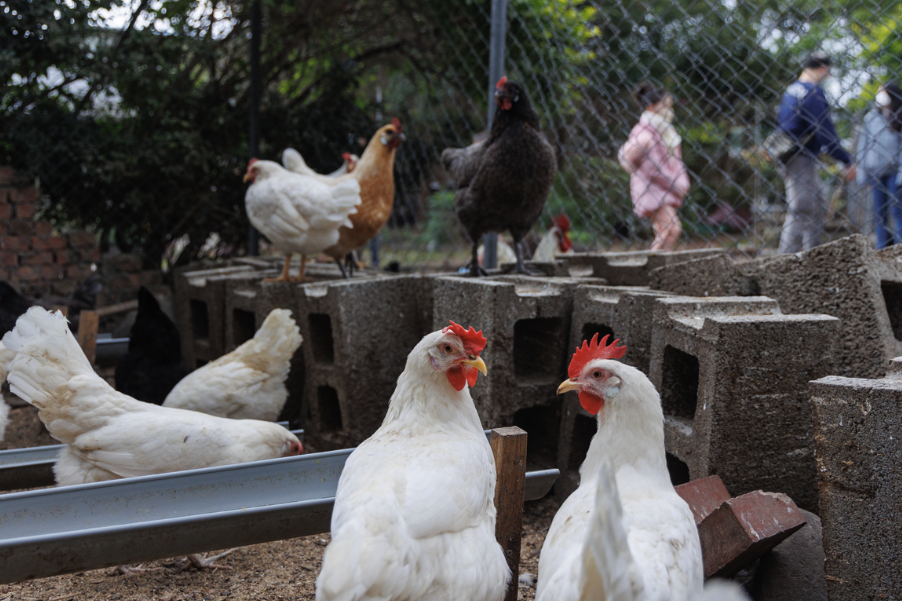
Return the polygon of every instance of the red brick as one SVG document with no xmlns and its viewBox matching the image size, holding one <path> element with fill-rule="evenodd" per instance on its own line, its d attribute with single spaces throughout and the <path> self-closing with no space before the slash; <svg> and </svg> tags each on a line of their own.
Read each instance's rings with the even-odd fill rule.
<svg viewBox="0 0 902 601">
<path fill-rule="evenodd" d="M 0 266 L 5 267 L 14 267 L 18 266 L 19 255 L 15 252 L 9 251 L 0 251 Z"/>
<path fill-rule="evenodd" d="M 65 237 L 61 236 L 53 236 L 45 238 L 34 236 L 32 239 L 32 248 L 36 250 L 56 250 L 65 249 L 68 243 Z"/>
<path fill-rule="evenodd" d="M 675 491 L 688 504 L 694 515 L 697 526 L 711 513 L 731 498 L 729 493 L 719 476 L 714 475 L 674 487 Z"/>
<path fill-rule="evenodd" d="M 7 228 L 10 235 L 27 237 L 31 236 L 34 231 L 34 222 L 27 220 L 15 219 L 7 222 Z"/>
<path fill-rule="evenodd" d="M 18 236 L 3 236 L 0 240 L 0 248 L 15 251 L 23 251 L 29 249 L 29 238 Z"/>
<path fill-rule="evenodd" d="M 723 503 L 706 517 L 699 526 L 699 535 L 702 548 L 705 577 L 730 577 L 743 567 L 750 564 L 806 524 L 806 519 L 789 497 L 783 494 L 754 491 Z"/>
<path fill-rule="evenodd" d="M 16 205 L 15 210 L 15 214 L 17 218 L 24 219 L 33 219 L 37 210 L 37 205 L 33 203 L 22 204 Z"/>
<path fill-rule="evenodd" d="M 0 167 L 0 185 L 7 186 L 15 185 L 18 181 L 18 176 L 15 170 L 11 167 L 7 166 L 2 166 L 4 167 Z"/>
<path fill-rule="evenodd" d="M 66 266 L 66 276 L 70 278 L 81 279 L 85 278 L 91 274 L 91 270 L 89 266 L 75 264 Z"/>
<path fill-rule="evenodd" d="M 17 188 L 12 190 L 9 195 L 10 201 L 14 204 L 36 203 L 40 197 L 40 192 L 39 188 L 33 187 L 28 187 L 26 188 Z"/>
<path fill-rule="evenodd" d="M 79 232 L 75 232 L 68 235 L 69 239 L 71 245 L 76 248 L 92 247 L 96 245 L 96 238 L 92 233 L 83 231 Z"/>
<path fill-rule="evenodd" d="M 63 276 L 63 269 L 61 266 L 52 264 L 45 264 L 40 266 L 40 271 L 42 278 L 47 279 L 61 279 Z"/>
<path fill-rule="evenodd" d="M 0 219 L 7 220 L 12 218 L 13 214 L 13 206 L 6 204 L 0 204 Z"/>
<path fill-rule="evenodd" d="M 50 236 L 52 233 L 53 227 L 51 223 L 46 221 L 38 221 L 34 223 L 34 233 L 42 237 Z"/>
<path fill-rule="evenodd" d="M 60 250 L 53 253 L 54 257 L 54 261 L 58 264 L 67 264 L 79 262 L 78 261 L 80 257 L 78 251 L 70 250 Z"/>
<path fill-rule="evenodd" d="M 93 249 L 87 250 L 82 251 L 81 255 L 83 260 L 89 261 L 96 262 L 100 261 L 101 255 L 99 247 L 95 246 Z"/>
<path fill-rule="evenodd" d="M 15 280 L 20 281 L 24 281 L 40 279 L 40 274 L 38 268 L 34 266 L 21 266 L 11 272 Z"/>
<path fill-rule="evenodd" d="M 36 252 L 30 255 L 21 257 L 21 265 L 39 265 L 52 264 L 54 261 L 54 257 L 53 252 L 43 251 L 41 252 Z"/>
</svg>

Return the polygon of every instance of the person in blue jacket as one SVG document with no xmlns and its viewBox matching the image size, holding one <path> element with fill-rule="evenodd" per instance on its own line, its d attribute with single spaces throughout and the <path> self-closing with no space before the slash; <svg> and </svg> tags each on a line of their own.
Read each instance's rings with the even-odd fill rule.
<svg viewBox="0 0 902 601">
<path fill-rule="evenodd" d="M 856 168 L 852 158 L 842 147 L 830 117 L 830 111 L 825 94 L 819 84 L 827 78 L 830 72 L 831 60 L 826 54 L 815 53 L 808 57 L 803 71 L 798 80 L 789 86 L 783 96 L 780 109 L 780 127 L 789 136 L 798 142 L 799 150 L 784 165 L 782 172 L 785 181 L 788 209 L 781 236 L 779 250 L 783 253 L 792 253 L 812 248 L 821 243 L 826 211 L 826 207 L 818 174 L 818 156 L 822 151 L 846 165 L 845 176 L 848 180 L 855 178 Z"/>
<path fill-rule="evenodd" d="M 858 183 L 869 186 L 872 190 L 875 216 L 875 230 L 878 249 L 902 242 L 902 185 L 902 179 L 897 174 L 900 168 L 899 153 L 902 147 L 902 91 L 896 83 L 890 82 L 880 87 L 875 99 L 875 106 L 865 116 L 856 151 L 856 162 L 858 166 Z M 894 226 L 890 227 L 890 215 Z"/>
</svg>

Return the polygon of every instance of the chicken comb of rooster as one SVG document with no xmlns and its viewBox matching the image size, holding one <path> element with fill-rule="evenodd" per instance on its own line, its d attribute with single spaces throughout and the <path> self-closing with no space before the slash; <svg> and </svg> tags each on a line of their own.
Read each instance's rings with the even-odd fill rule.
<svg viewBox="0 0 902 601">
<path fill-rule="evenodd" d="M 248 167 L 248 168 L 255 164 L 259 160 L 256 158 L 252 158 L 249 160 Z"/>
<path fill-rule="evenodd" d="M 497 83 L 496 85 L 496 89 L 501 90 L 504 85 L 507 81 L 507 78 L 505 74 Z"/>
<path fill-rule="evenodd" d="M 563 231 L 569 231 L 571 224 L 569 218 L 563 213 L 553 218 L 553 224 L 558 228 Z"/>
<path fill-rule="evenodd" d="M 351 157 L 351 153 L 349 152 L 343 152 L 341 156 L 343 160 L 348 161 L 349 161 Z"/>
<path fill-rule="evenodd" d="M 451 325 L 444 328 L 441 333 L 446 333 L 450 332 L 458 336 L 462 341 L 466 350 L 473 353 L 479 353 L 486 347 L 487 340 L 482 334 L 481 330 L 477 332 L 472 326 L 467 330 L 458 324 L 449 320 Z"/>
<path fill-rule="evenodd" d="M 572 379 L 578 377 L 587 363 L 594 360 L 601 359 L 614 359 L 622 357 L 626 352 L 627 346 L 615 346 L 620 340 L 615 340 L 609 345 L 605 345 L 610 335 L 605 335 L 599 343 L 598 338 L 598 334 L 596 333 L 590 342 L 584 341 L 582 347 L 577 348 L 573 356 L 568 369 L 568 376 Z"/>
<path fill-rule="evenodd" d="M 403 131 L 403 127 L 398 117 L 392 119 L 392 124 L 399 133 Z"/>
</svg>

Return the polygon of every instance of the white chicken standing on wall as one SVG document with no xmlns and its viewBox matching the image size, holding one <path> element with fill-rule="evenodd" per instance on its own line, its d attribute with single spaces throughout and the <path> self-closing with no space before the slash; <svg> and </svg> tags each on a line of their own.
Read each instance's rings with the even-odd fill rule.
<svg viewBox="0 0 902 601">
<path fill-rule="evenodd" d="M 286 255 L 281 276 L 267 281 L 289 281 L 289 267 L 292 253 L 301 254 L 301 264 L 297 280 L 303 280 L 307 255 L 318 253 L 338 243 L 340 226 L 354 227 L 347 216 L 356 213 L 361 202 L 359 182 L 354 178 L 343 179 L 334 184 L 325 183 L 316 177 L 292 173 L 273 161 L 251 159 L 243 180 L 252 182 L 246 193 L 246 211 L 253 226 L 266 236 L 278 250 Z"/>
<path fill-rule="evenodd" d="M 585 343 L 574 353 L 568 372 L 570 378 L 561 384 L 557 393 L 578 390 L 580 403 L 588 412 L 597 415 L 598 427 L 580 470 L 580 487 L 562 504 L 550 527 L 540 554 L 536 601 L 604 600 L 609 601 L 689 601 L 702 594 L 703 573 L 701 548 L 693 513 L 673 488 L 666 465 L 663 426 L 663 414 L 658 393 L 645 375 L 637 369 L 612 359 L 622 357 L 627 348 L 606 345 L 607 335 L 598 343 L 597 333 L 589 344 Z"/>
<path fill-rule="evenodd" d="M 12 391 L 39 409 L 40 418 L 54 438 L 67 445 L 54 466 L 57 483 L 64 486 L 297 455 L 303 452 L 302 445 L 294 435 L 280 425 L 253 420 L 232 420 L 141 402 L 116 391 L 96 374 L 69 329 L 65 317 L 33 306 L 18 320 L 15 329 L 4 336 L 2 344 L 17 353 L 9 365 L 9 380 Z"/>
<path fill-rule="evenodd" d="M 427 336 L 411 351 L 381 427 L 349 456 L 341 475 L 334 504 L 331 528 L 332 539 L 325 552 L 316 588 L 316 601 L 393 600 L 452 601 L 501 601 L 511 575 L 502 550 L 495 538 L 495 510 L 493 502 L 496 473 L 492 452 L 468 389 L 486 368 L 479 354 L 487 342 L 480 332 L 453 324 Z"/>
<path fill-rule="evenodd" d="M 291 359 L 303 340 L 289 309 L 274 309 L 267 317 L 254 337 L 231 352 L 196 370 L 181 380 L 165 399 L 163 406 L 190 410 L 216 416 L 234 419 L 252 419 L 266 421 L 276 421 L 288 397 L 285 382 L 289 373 Z"/>
<path fill-rule="evenodd" d="M 357 155 L 346 152 L 342 154 L 343 163 L 338 169 L 331 173 L 327 174 L 319 174 L 307 165 L 301 154 L 296 150 L 292 148 L 288 148 L 283 151 L 282 161 L 283 166 L 289 171 L 303 175 L 314 176 L 327 183 L 337 183 L 337 178 L 354 171 L 360 159 L 361 158 Z"/>
</svg>

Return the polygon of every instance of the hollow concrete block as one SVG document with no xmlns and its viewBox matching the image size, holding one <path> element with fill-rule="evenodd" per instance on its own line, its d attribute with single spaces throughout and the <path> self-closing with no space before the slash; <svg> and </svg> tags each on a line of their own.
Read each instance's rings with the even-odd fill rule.
<svg viewBox="0 0 902 601">
<path fill-rule="evenodd" d="M 656 251 L 604 252 L 598 253 L 575 253 L 559 256 L 558 260 L 564 262 L 572 275 L 587 273 L 594 277 L 604 278 L 608 284 L 615 286 L 648 286 L 650 273 L 654 269 L 691 260 L 725 253 L 724 249 L 694 249 L 692 250 L 664 252 Z"/>
<path fill-rule="evenodd" d="M 669 460 L 681 464 L 693 481 L 716 473 L 733 494 L 743 494 L 757 489 L 781 491 L 791 496 L 801 507 L 812 509 L 817 506 L 808 382 L 831 372 L 838 319 L 825 315 L 783 315 L 775 301 L 765 297 L 672 297 L 657 298 L 653 321 L 650 379 L 661 395 L 665 421 L 665 442 Z"/>
<path fill-rule="evenodd" d="M 902 594 L 902 472 L 902 379 L 894 369 L 887 377 L 879 379 L 857 379 L 833 376 L 822 378 L 810 384 L 820 503 L 828 596 L 831 601 L 854 599 L 900 599 Z"/>
</svg>

